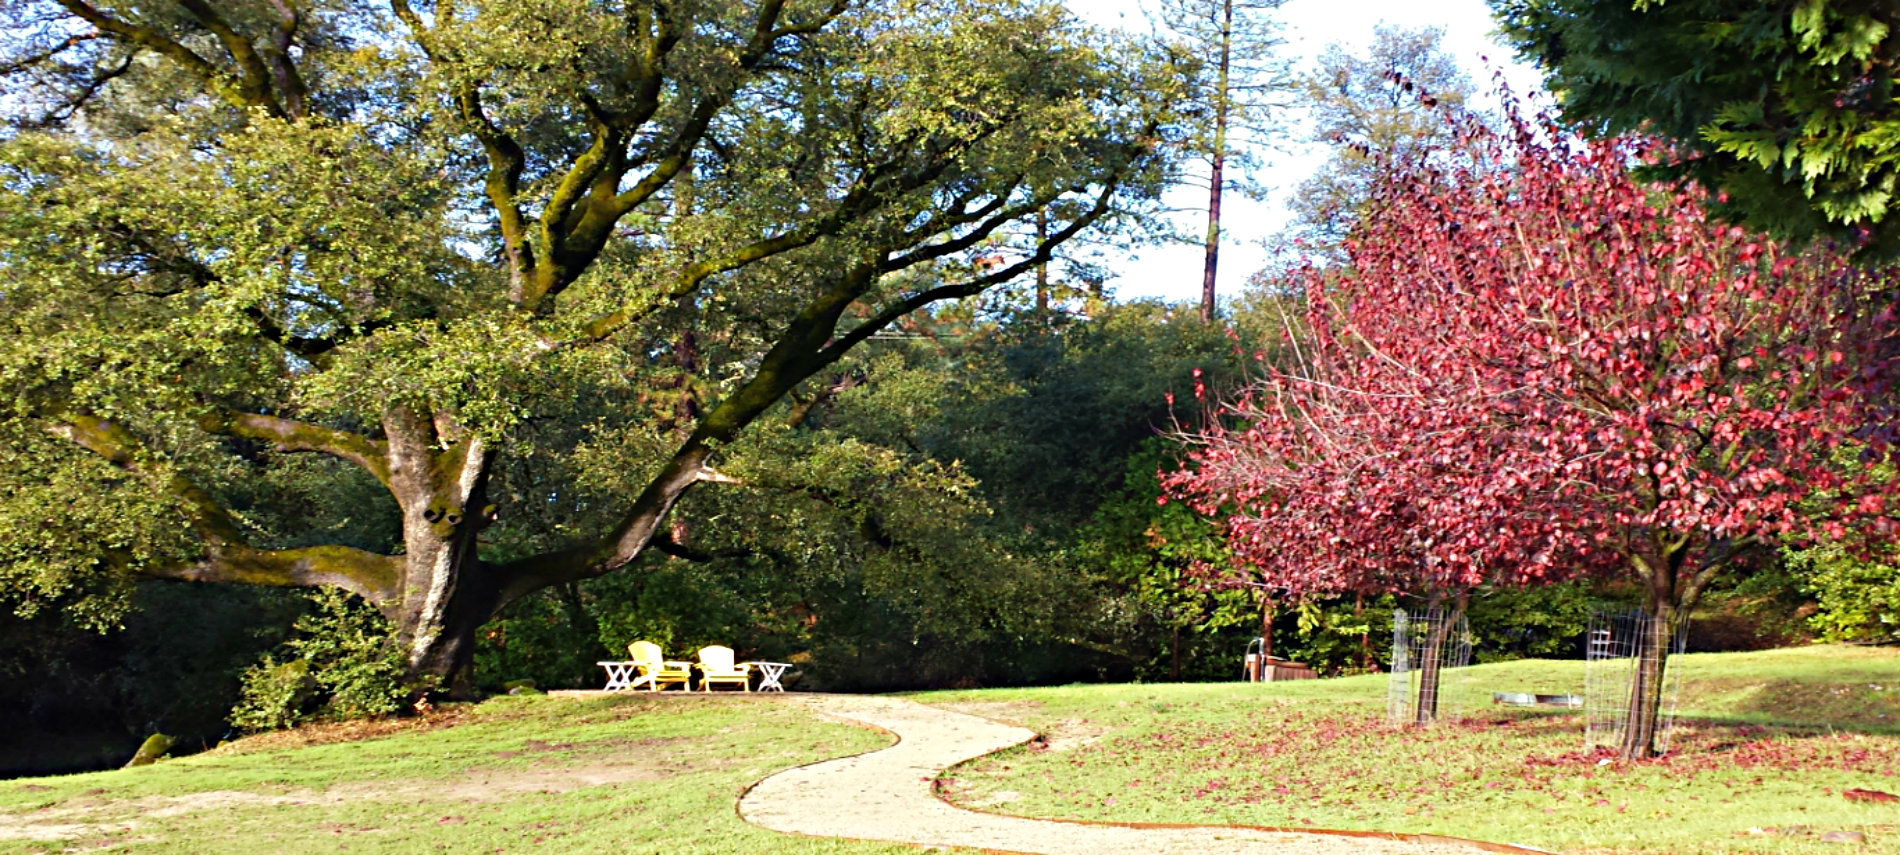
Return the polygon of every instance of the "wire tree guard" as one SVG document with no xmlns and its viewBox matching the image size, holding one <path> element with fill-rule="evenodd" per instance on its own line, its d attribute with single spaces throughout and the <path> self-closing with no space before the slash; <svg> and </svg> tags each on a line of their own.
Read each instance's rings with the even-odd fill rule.
<svg viewBox="0 0 1900 855">
<path fill-rule="evenodd" d="M 1463 612 L 1433 608 L 1413 616 L 1402 609 L 1393 612 L 1394 641 L 1388 685 L 1387 723 L 1395 725 L 1417 724 L 1424 725 L 1457 712 L 1457 694 L 1450 682 L 1450 671 L 1470 664 L 1472 649 L 1470 630 Z"/>
<path fill-rule="evenodd" d="M 1620 745 L 1630 720 L 1632 694 L 1643 662 L 1656 660 L 1661 651 L 1646 648 L 1642 640 L 1649 637 L 1656 618 L 1641 609 L 1622 611 L 1593 611 L 1586 639 L 1585 702 L 1585 747 Z M 1662 701 L 1654 744 L 1658 753 L 1668 752 L 1681 685 L 1680 666 L 1662 673 Z M 1678 627 L 1670 646 L 1670 654 L 1681 654 L 1686 648 L 1687 620 Z"/>
</svg>

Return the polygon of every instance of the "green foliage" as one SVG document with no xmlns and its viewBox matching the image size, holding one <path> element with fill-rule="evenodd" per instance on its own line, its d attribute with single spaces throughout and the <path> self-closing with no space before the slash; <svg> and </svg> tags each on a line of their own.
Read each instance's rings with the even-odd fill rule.
<svg viewBox="0 0 1900 855">
<path fill-rule="evenodd" d="M 1327 676 L 1350 675 L 1384 670 L 1391 662 L 1392 618 L 1397 599 L 1388 594 L 1375 597 L 1305 599 L 1295 602 L 1287 610 L 1293 619 L 1276 621 L 1275 656 L 1300 662 Z"/>
<path fill-rule="evenodd" d="M 1228 566 L 1227 547 L 1216 526 L 1179 503 L 1161 504 L 1158 470 L 1171 462 L 1171 446 L 1159 436 L 1148 438 L 1127 460 L 1123 489 L 1103 499 L 1092 519 L 1075 533 L 1072 551 L 1076 565 L 1088 572 L 1099 601 L 1087 631 L 1100 643 L 1118 650 L 1129 660 L 1136 679 L 1231 679 L 1246 638 L 1257 635 L 1262 618 L 1258 592 L 1231 584 L 1214 569 Z"/>
<path fill-rule="evenodd" d="M 387 715 L 401 710 L 405 699 L 417 688 L 404 683 L 404 658 L 387 620 L 358 598 L 329 588 L 310 593 L 310 609 L 294 623 L 295 635 L 285 641 L 279 654 L 271 654 L 245 672 L 243 698 L 231 714 L 232 724 L 254 731 L 286 727 L 312 719 L 351 719 Z"/>
<path fill-rule="evenodd" d="M 100 483 L 117 483 L 123 479 L 98 457 L 26 426 L 0 420 L 0 606 L 28 621 L 44 611 L 64 612 L 88 628 L 99 632 L 121 624 L 129 607 L 133 588 L 127 571 L 180 560 L 194 549 L 168 501 L 134 490 L 99 490 Z"/>
<path fill-rule="evenodd" d="M 310 673 L 310 663 L 305 660 L 278 661 L 268 654 L 264 660 L 246 671 L 243 677 L 242 695 L 230 715 L 231 725 L 252 732 L 292 728 L 305 720 L 312 700 L 317 695 L 317 687 Z"/>
<path fill-rule="evenodd" d="M 475 657 L 476 673 L 480 684 L 485 690 L 507 692 L 511 683 L 525 681 L 539 688 L 593 688 L 601 676 L 596 661 L 624 659 L 624 644 L 613 650 L 605 643 L 598 622 L 584 602 L 580 585 L 566 585 L 544 590 L 516 601 L 482 628 Z"/>
<path fill-rule="evenodd" d="M 963 357 L 960 381 L 952 385 L 942 420 L 924 430 L 918 440 L 938 458 L 960 460 L 999 508 L 1032 526 L 1077 525 L 1091 517 L 1099 503 L 1123 490 L 1130 460 L 1158 433 L 1195 418 L 1195 371 L 1203 372 L 1201 381 L 1215 388 L 1232 381 L 1243 359 L 1242 346 L 1226 338 L 1219 327 L 1199 322 L 1192 312 L 1152 301 L 1108 307 L 1090 320 L 1056 332 L 1028 328 L 998 337 Z"/>
<path fill-rule="evenodd" d="M 1470 601 L 1466 614 L 1474 639 L 1474 662 L 1499 662 L 1520 659 L 1561 659 L 1582 658 L 1583 642 L 1592 610 L 1602 606 L 1601 593 L 1586 582 L 1567 582 L 1519 588 L 1497 588 L 1481 592 Z"/>
<path fill-rule="evenodd" d="M 1045 640 L 1052 656 L 1069 661 L 1072 677 L 1225 678 L 1238 673 L 1238 655 L 1259 620 L 1255 595 L 1206 571 L 1224 565 L 1223 551 L 1206 523 L 1183 508 L 1160 504 L 1156 474 L 1167 454 L 1160 433 L 1193 425 L 1198 418 L 1197 384 L 1217 389 L 1232 382 L 1249 355 L 1244 344 L 1186 310 L 1158 302 L 1103 306 L 1090 317 L 1055 325 L 1009 324 L 957 353 L 950 395 L 936 405 L 937 418 L 912 430 L 913 442 L 939 460 L 959 461 L 994 508 L 996 527 L 1017 532 L 1037 564 L 1077 585 Z"/>
<path fill-rule="evenodd" d="M 1822 545 L 1803 550 L 1785 552 L 1784 558 L 1791 569 L 1801 577 L 1803 586 L 1816 600 L 1819 608 L 1807 621 L 1826 641 L 1900 642 L 1900 569 L 1888 560 L 1858 556 L 1837 545 Z"/>
<path fill-rule="evenodd" d="M 1604 134 L 1638 131 L 1660 134 L 1678 145 L 1678 159 L 1656 169 L 1664 175 L 1686 177 L 1728 192 L 1720 212 L 1787 237 L 1803 239 L 1821 232 L 1844 235 L 1878 256 L 1900 251 L 1900 217 L 1889 217 L 1900 177 L 1900 101 L 1895 86 L 1899 15 L 1886 0 L 1696 0 L 1596 2 L 1592 0 L 1491 0 L 1505 32 L 1523 56 L 1544 66 L 1547 85 L 1559 95 L 1565 116 Z"/>
</svg>

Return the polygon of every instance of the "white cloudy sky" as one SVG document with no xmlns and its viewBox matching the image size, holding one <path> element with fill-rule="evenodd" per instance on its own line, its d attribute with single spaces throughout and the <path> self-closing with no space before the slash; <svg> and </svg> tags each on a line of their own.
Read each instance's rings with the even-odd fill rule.
<svg viewBox="0 0 1900 855">
<path fill-rule="evenodd" d="M 1514 89 L 1522 93 L 1535 87 L 1536 73 L 1511 61 L 1511 51 L 1490 38 L 1494 25 L 1482 0 L 1290 0 L 1278 10 L 1289 54 L 1307 65 L 1326 45 L 1339 42 L 1360 50 L 1370 44 L 1374 26 L 1382 22 L 1409 27 L 1432 25 L 1445 28 L 1445 47 L 1476 81 L 1488 81 L 1492 70 L 1503 68 Z M 1316 168 L 1323 156 L 1314 146 L 1293 146 L 1291 151 L 1271 153 L 1269 170 L 1263 177 L 1277 195 L 1263 204 L 1228 196 L 1223 217 L 1228 232 L 1222 255 L 1217 288 L 1226 297 L 1237 293 L 1247 277 L 1267 263 L 1267 255 L 1256 243 L 1285 223 L 1285 195 Z M 1111 285 L 1118 298 L 1158 297 L 1169 300 L 1198 301 L 1201 275 L 1201 250 L 1197 247 L 1146 247 L 1108 261 L 1118 276 Z M 1150 27 L 1143 8 L 1153 8 L 1153 0 L 1065 0 L 1076 14 L 1095 25 L 1145 31 Z M 1205 206 L 1205 190 L 1180 192 L 1178 207 Z M 1204 213 L 1182 215 L 1200 229 Z"/>
</svg>

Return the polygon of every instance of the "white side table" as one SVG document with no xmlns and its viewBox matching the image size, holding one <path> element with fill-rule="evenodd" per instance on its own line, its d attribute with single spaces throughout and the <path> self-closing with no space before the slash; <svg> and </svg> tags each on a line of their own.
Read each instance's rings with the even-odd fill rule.
<svg viewBox="0 0 1900 855">
<path fill-rule="evenodd" d="M 635 675 L 635 666 L 639 663 L 628 661 L 620 662 L 598 661 L 597 665 L 604 668 L 607 674 L 606 691 L 630 690 L 632 681 Z"/>
<path fill-rule="evenodd" d="M 754 661 L 747 664 L 758 670 L 761 679 L 758 691 L 774 691 L 783 692 L 784 688 L 780 681 L 781 676 L 792 667 L 791 663 Z"/>
</svg>

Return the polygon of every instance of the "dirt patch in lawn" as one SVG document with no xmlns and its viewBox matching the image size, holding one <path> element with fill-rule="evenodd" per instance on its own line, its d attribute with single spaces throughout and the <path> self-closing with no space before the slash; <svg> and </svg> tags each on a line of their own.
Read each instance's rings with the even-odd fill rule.
<svg viewBox="0 0 1900 855">
<path fill-rule="evenodd" d="M 447 704 L 430 708 L 427 712 L 417 715 L 379 719 L 305 724 L 289 730 L 264 732 L 220 745 L 207 751 L 206 755 L 229 754 L 252 754 L 339 743 L 361 742 L 410 733 L 424 732 L 461 725 L 473 712 L 475 704 Z"/>
<path fill-rule="evenodd" d="M 627 763 L 605 763 L 552 769 L 486 770 L 451 780 L 406 779 L 350 782 L 321 790 L 301 789 L 275 793 L 217 790 L 178 796 L 149 796 L 131 799 L 102 798 L 92 793 L 54 805 L 22 812 L 0 812 L 0 840 L 68 840 L 102 833 L 131 831 L 152 820 L 206 811 L 228 811 L 277 806 L 337 804 L 368 800 L 383 801 L 465 803 L 497 802 L 528 794 L 558 794 L 578 789 L 669 778 L 668 768 Z"/>
<path fill-rule="evenodd" d="M 1043 705 L 1038 701 L 967 701 L 950 703 L 931 703 L 936 707 L 1021 727 L 1027 727 L 1038 732 L 1038 738 L 1029 743 L 1032 750 L 1066 751 L 1092 744 L 1103 738 L 1109 731 L 1109 727 L 1079 718 L 1066 718 L 1032 725 L 1033 713 Z"/>
<path fill-rule="evenodd" d="M 1016 726 L 1033 728 L 1030 723 L 1036 710 L 1044 705 L 1038 701 L 974 701 L 940 702 L 933 700 L 931 706 L 975 716 Z"/>
</svg>

